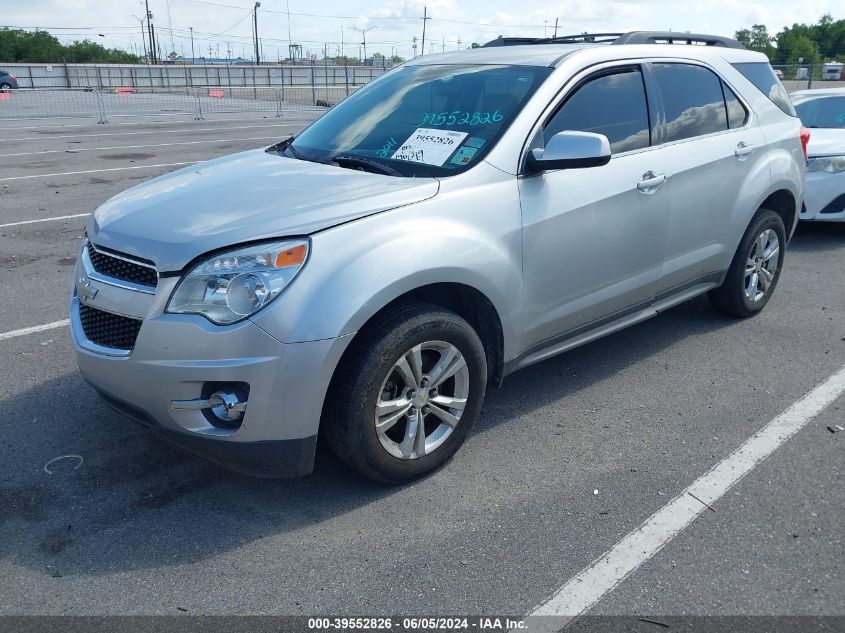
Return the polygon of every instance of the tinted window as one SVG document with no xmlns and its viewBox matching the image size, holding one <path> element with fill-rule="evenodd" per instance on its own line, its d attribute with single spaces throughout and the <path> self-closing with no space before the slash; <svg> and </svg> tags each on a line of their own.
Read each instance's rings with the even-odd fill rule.
<svg viewBox="0 0 845 633">
<path fill-rule="evenodd" d="M 645 91 L 640 69 L 626 69 L 590 79 L 568 98 L 544 129 L 543 135 L 546 140 L 558 132 L 567 130 L 592 132 L 605 135 L 610 142 L 612 154 L 647 147 L 651 141 Z"/>
<path fill-rule="evenodd" d="M 785 113 L 791 116 L 797 116 L 786 92 L 782 85 L 775 75 L 770 65 L 766 62 L 753 62 L 751 63 L 738 63 L 733 65 L 741 74 L 753 84 Z"/>
<path fill-rule="evenodd" d="M 845 97 L 795 97 L 795 108 L 802 122 L 806 127 L 819 128 L 845 128 Z"/>
<path fill-rule="evenodd" d="M 333 108 L 302 132 L 292 143 L 295 156 L 318 161 L 331 161 L 339 156 L 359 158 L 389 166 L 404 176 L 447 176 L 477 164 L 495 144 L 537 88 L 552 71 L 547 67 L 479 65 L 410 65 L 401 67 L 368 84 Z"/>
<path fill-rule="evenodd" d="M 666 120 L 665 126 L 667 142 L 689 138 L 726 130 L 728 126 L 726 108 L 721 86 L 721 80 L 712 72 L 702 67 L 684 64 L 653 64 L 654 75 L 660 89 L 664 105 Z"/>
<path fill-rule="evenodd" d="M 748 113 L 733 91 L 728 86 L 723 83 L 723 88 L 728 117 L 728 122 L 729 128 L 734 129 L 742 127 L 746 121 Z"/>
</svg>

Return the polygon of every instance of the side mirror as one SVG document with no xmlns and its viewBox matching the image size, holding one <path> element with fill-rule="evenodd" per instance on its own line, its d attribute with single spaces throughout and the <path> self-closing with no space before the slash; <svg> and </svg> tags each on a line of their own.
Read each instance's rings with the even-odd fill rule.
<svg viewBox="0 0 845 633">
<path fill-rule="evenodd" d="M 605 135 L 595 133 L 575 131 L 563 131 L 554 135 L 546 144 L 545 148 L 541 149 L 536 148 L 529 151 L 527 158 L 526 166 L 531 173 L 535 173 L 550 170 L 592 167 L 606 165 L 611 159 L 610 143 Z"/>
</svg>

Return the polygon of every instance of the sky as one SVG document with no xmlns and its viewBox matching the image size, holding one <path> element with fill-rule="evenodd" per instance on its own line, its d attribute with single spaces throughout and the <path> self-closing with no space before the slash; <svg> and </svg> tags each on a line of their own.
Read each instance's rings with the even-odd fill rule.
<svg viewBox="0 0 845 633">
<path fill-rule="evenodd" d="M 737 29 L 762 22 L 772 34 L 794 23 L 815 23 L 825 12 L 837 19 L 845 19 L 845 4 L 840 0 L 645 0 L 584 0 L 561 2 L 542 0 L 262 0 L 257 16 L 264 61 L 286 57 L 290 40 L 301 45 L 306 56 L 312 54 L 322 58 L 324 47 L 331 57 L 343 51 L 352 57 L 362 54 L 362 40 L 366 36 L 368 56 L 375 52 L 413 57 L 413 37 L 418 38 L 417 54 L 421 54 L 424 6 L 432 19 L 426 22 L 426 53 L 467 48 L 472 42 L 483 43 L 501 34 L 513 36 L 551 36 L 558 19 L 558 35 L 586 32 L 623 32 L 631 30 L 661 30 L 688 31 L 732 36 Z M 190 27 L 193 27 L 195 56 L 252 57 L 252 0 L 148 0 L 159 42 L 165 54 L 173 50 L 180 55 L 191 57 Z M 64 42 L 87 38 L 107 46 L 141 51 L 140 19 L 144 14 L 143 0 L 6 0 L 0 19 L 4 26 L 47 29 Z M 368 29 L 365 36 L 358 29 Z"/>
</svg>

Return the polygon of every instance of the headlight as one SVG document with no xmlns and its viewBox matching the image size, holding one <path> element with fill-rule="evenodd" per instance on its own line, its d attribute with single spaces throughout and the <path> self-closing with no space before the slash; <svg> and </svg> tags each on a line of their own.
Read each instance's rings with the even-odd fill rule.
<svg viewBox="0 0 845 633">
<path fill-rule="evenodd" d="M 216 324 L 230 324 L 250 316 L 271 302 L 292 280 L 306 261 L 310 244 L 306 239 L 271 243 L 257 244 L 214 256 L 197 266 L 181 279 L 168 304 L 167 312 L 200 314 Z"/>
<path fill-rule="evenodd" d="M 820 172 L 837 173 L 845 171 L 845 156 L 830 156 L 826 157 L 810 158 L 807 163 L 806 170 L 808 172 Z"/>
</svg>

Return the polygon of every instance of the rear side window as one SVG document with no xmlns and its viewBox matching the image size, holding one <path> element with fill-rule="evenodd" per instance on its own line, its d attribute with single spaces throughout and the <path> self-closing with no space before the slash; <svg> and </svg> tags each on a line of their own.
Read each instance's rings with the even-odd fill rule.
<svg viewBox="0 0 845 633">
<path fill-rule="evenodd" d="M 728 86 L 723 83 L 722 85 L 727 109 L 728 123 L 730 129 L 734 129 L 742 127 L 747 120 L 748 112 L 732 90 Z"/>
<path fill-rule="evenodd" d="M 589 79 L 568 98 L 544 128 L 543 133 L 545 141 L 560 131 L 582 131 L 603 134 L 609 139 L 612 154 L 648 147 L 650 143 L 650 130 L 647 103 L 642 75 L 639 68 L 624 68 Z"/>
<path fill-rule="evenodd" d="M 788 115 L 795 117 L 796 113 L 786 91 L 775 75 L 769 63 L 765 62 L 734 63 L 733 65 L 739 72 L 762 92 L 780 109 Z"/>
<path fill-rule="evenodd" d="M 652 66 L 662 97 L 666 120 L 665 124 L 666 141 L 670 142 L 704 135 L 728 129 L 728 118 L 720 79 L 712 72 L 703 67 L 686 64 L 672 63 L 657 63 Z"/>
</svg>

